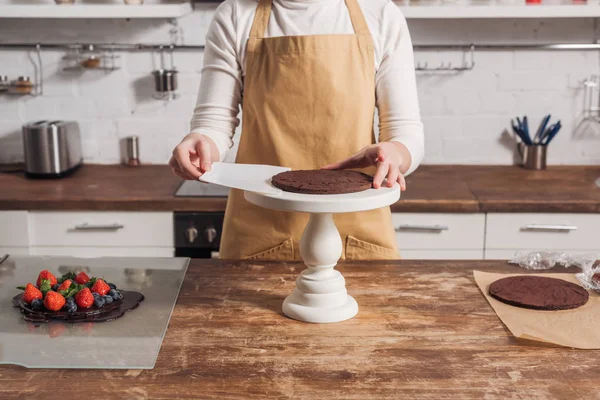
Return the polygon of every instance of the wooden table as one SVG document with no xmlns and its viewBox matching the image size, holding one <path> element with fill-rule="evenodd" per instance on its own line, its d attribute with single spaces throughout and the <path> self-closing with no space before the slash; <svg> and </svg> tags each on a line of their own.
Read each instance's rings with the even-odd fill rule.
<svg viewBox="0 0 600 400">
<path fill-rule="evenodd" d="M 544 171 L 531 171 L 515 166 L 478 166 L 424 165 L 407 178 L 407 190 L 400 201 L 392 206 L 393 212 L 439 212 L 462 213 L 491 212 L 545 212 L 590 213 L 600 212 L 600 189 L 594 185 L 595 178 L 600 177 L 600 166 L 554 166 Z M 71 176 L 60 180 L 29 180 L 21 173 L 0 173 L 0 210 L 50 210 L 85 211 L 102 210 L 125 211 L 180 211 L 221 212 L 225 210 L 226 197 L 187 198 L 173 196 L 182 181 L 172 173 L 169 167 L 159 165 L 134 168 L 120 166 L 94 165 L 85 165 Z"/>
<path fill-rule="evenodd" d="M 258 264 L 195 260 L 191 264 L 154 370 L 130 371 L 27 370 L 17 367 L 0 367 L 0 398 L 4 400 L 19 398 L 29 399 L 72 398 L 85 390 L 94 399 L 144 399 L 148 398 L 205 399 L 263 399 L 267 398 L 388 399 L 507 399 L 586 399 L 599 398 L 600 351 L 581 351 L 513 338 L 497 317 L 475 284 L 472 275 L 474 269 L 499 272 L 522 271 L 503 262 L 478 261 L 464 262 L 426 261 L 374 262 L 346 263 L 339 266 L 347 280 L 348 291 L 358 300 L 360 311 L 356 318 L 342 323 L 327 325 L 312 325 L 288 319 L 280 313 L 281 302 L 294 286 L 294 278 L 303 267 L 296 263 L 268 263 Z"/>
</svg>

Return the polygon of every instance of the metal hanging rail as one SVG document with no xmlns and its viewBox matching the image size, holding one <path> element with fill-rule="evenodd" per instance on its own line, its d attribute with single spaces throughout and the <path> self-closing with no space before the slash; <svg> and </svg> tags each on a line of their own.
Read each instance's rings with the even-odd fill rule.
<svg viewBox="0 0 600 400">
<path fill-rule="evenodd" d="M 35 49 L 39 46 L 43 50 L 63 49 L 68 50 L 87 47 L 91 44 L 98 50 L 129 51 L 154 51 L 163 48 L 167 48 L 177 51 L 196 51 L 205 49 L 204 45 L 151 44 L 138 43 L 136 44 L 101 43 L 76 44 L 62 43 L 0 43 L 0 49 L 5 50 L 18 50 Z M 572 50 L 600 50 L 600 43 L 596 44 L 592 43 L 582 43 L 564 44 L 557 43 L 553 44 L 466 44 L 462 45 L 450 44 L 439 44 L 435 45 L 421 44 L 414 45 L 414 49 L 419 50 L 464 50 L 469 51 L 474 48 L 478 51 L 489 50 L 548 50 L 546 51 L 559 50 L 565 51 Z"/>
</svg>

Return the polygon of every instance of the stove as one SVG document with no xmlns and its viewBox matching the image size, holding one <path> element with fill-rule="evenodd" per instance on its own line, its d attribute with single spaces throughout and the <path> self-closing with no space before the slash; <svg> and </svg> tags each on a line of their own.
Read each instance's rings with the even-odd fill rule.
<svg viewBox="0 0 600 400">
<path fill-rule="evenodd" d="M 174 219 L 175 256 L 179 257 L 202 258 L 217 258 L 218 256 L 224 217 L 224 212 L 174 212 Z M 204 183 L 197 181 L 184 181 L 179 187 L 174 195 L 177 197 L 227 197 L 230 189 L 217 185 Z"/>
<path fill-rule="evenodd" d="M 175 193 L 175 197 L 227 197 L 229 192 L 229 188 L 213 184 L 205 183 L 198 181 L 183 181 Z"/>
</svg>

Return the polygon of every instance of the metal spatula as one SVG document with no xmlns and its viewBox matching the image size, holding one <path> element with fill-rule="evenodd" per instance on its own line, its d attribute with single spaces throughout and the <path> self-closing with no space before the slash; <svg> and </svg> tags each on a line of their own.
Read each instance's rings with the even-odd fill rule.
<svg viewBox="0 0 600 400">
<path fill-rule="evenodd" d="M 291 168 L 266 165 L 242 164 L 216 162 L 212 164 L 210 171 L 203 174 L 199 179 L 201 182 L 211 183 L 231 188 L 260 193 L 275 195 L 280 195 L 283 191 L 271 185 L 271 178 L 278 173 L 289 171 Z"/>
</svg>

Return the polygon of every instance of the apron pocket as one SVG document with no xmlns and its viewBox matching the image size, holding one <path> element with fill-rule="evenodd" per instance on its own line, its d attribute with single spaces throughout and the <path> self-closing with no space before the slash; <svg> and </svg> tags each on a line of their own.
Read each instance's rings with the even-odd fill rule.
<svg viewBox="0 0 600 400">
<path fill-rule="evenodd" d="M 388 248 L 364 241 L 358 239 L 348 234 L 346 244 L 346 259 L 353 260 L 385 260 L 400 259 L 399 252 L 395 249 Z"/>
<path fill-rule="evenodd" d="M 287 239 L 279 245 L 244 258 L 244 259 L 249 260 L 272 261 L 292 261 L 294 258 L 294 248 L 292 239 Z"/>
</svg>

